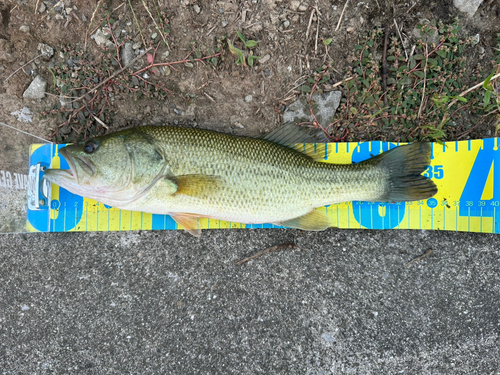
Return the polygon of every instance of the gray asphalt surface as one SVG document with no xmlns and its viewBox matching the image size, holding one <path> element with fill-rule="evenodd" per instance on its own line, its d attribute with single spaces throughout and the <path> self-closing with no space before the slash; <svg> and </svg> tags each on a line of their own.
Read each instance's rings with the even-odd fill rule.
<svg viewBox="0 0 500 375">
<path fill-rule="evenodd" d="M 338 374 L 497 374 L 500 367 L 500 252 L 496 235 L 418 231 L 400 231 L 332 230 L 321 233 L 308 233 L 295 230 L 239 230 L 205 231 L 200 239 L 181 232 L 87 233 L 0 235 L 0 372 L 7 374 L 128 374 L 198 374 Z M 262 249 L 289 241 L 306 250 L 285 250 L 264 255 L 239 267 L 236 261 Z M 407 264 L 430 249 L 434 250 L 426 258 Z"/>
</svg>

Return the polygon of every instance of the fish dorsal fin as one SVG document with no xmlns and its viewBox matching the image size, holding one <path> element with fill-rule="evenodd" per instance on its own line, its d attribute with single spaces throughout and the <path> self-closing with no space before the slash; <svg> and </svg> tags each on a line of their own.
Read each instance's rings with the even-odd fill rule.
<svg viewBox="0 0 500 375">
<path fill-rule="evenodd" d="M 201 231 L 199 221 L 200 216 L 195 215 L 191 214 L 181 213 L 176 213 L 170 215 L 175 222 L 191 234 L 197 237 L 201 237 Z"/>
<path fill-rule="evenodd" d="M 284 221 L 276 224 L 282 225 L 288 227 L 300 229 L 310 231 L 319 231 L 327 229 L 331 226 L 331 221 L 327 215 L 323 212 L 315 210 L 312 211 L 302 216 L 297 217 L 290 220 Z"/>
<path fill-rule="evenodd" d="M 320 129 L 308 128 L 292 123 L 287 123 L 262 137 L 264 139 L 296 150 L 310 157 L 314 160 L 325 160 L 325 146 L 320 144 L 328 143 L 328 139 L 325 133 Z"/>
</svg>

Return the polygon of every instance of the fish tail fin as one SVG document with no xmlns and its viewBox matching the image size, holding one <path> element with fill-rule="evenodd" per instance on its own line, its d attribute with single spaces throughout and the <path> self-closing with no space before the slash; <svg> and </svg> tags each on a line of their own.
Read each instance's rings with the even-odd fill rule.
<svg viewBox="0 0 500 375">
<path fill-rule="evenodd" d="M 379 155 L 374 158 L 367 160 L 366 163 L 375 164 L 379 167 L 384 168 L 388 173 L 387 190 L 376 201 L 389 203 L 421 200 L 429 198 L 436 194 L 438 190 L 434 182 L 425 176 L 421 175 L 430 164 L 431 148 L 430 143 L 412 143 L 412 144 L 401 146 Z"/>
</svg>

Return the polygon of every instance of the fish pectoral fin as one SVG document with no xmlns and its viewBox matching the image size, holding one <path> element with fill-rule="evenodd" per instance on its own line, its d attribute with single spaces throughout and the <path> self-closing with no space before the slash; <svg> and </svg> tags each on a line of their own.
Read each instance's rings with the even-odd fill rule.
<svg viewBox="0 0 500 375">
<path fill-rule="evenodd" d="M 196 174 L 191 175 L 186 175 L 176 176 L 173 180 L 177 185 L 177 189 L 175 194 L 187 195 L 188 196 L 199 197 L 205 195 L 217 193 L 218 190 L 221 185 L 222 181 L 220 177 L 215 176 Z"/>
<path fill-rule="evenodd" d="M 323 212 L 315 210 L 312 211 L 302 216 L 297 217 L 290 220 L 284 221 L 276 224 L 288 227 L 300 229 L 310 231 L 319 231 L 327 229 L 331 226 L 331 222 L 328 216 Z"/>
<path fill-rule="evenodd" d="M 185 230 L 191 234 L 197 237 L 201 237 L 201 232 L 200 225 L 198 220 L 201 216 L 190 214 L 178 213 L 180 214 L 171 214 L 172 219 Z"/>
</svg>

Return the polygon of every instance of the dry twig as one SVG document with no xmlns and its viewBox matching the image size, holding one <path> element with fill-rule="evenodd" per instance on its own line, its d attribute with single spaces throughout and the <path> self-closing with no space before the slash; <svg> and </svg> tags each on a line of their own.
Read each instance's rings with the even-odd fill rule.
<svg viewBox="0 0 500 375">
<path fill-rule="evenodd" d="M 343 17 L 345 11 L 348 4 L 349 0 L 346 0 L 346 2 L 344 6 L 341 14 L 336 28 L 335 31 L 338 31 Z"/>
<path fill-rule="evenodd" d="M 483 80 L 483 81 L 473 86 L 456 96 L 458 97 L 462 97 L 468 93 L 482 86 L 485 82 L 485 80 Z M 457 100 L 456 98 L 452 100 L 448 106 L 448 110 L 450 108 L 456 103 L 458 99 Z M 500 73 L 491 77 L 490 82 L 494 81 L 495 79 L 500 78 Z"/>
<path fill-rule="evenodd" d="M 433 251 L 432 249 L 429 249 L 427 252 L 420 256 L 412 260 L 406 264 L 405 265 L 404 267 L 407 267 L 413 263 L 417 261 L 421 260 L 430 255 Z"/>
<path fill-rule="evenodd" d="M 398 35 L 401 41 L 401 44 L 405 53 L 406 59 L 407 62 L 409 58 L 405 47 L 404 44 L 401 32 L 400 31 L 397 23 L 395 19 L 394 20 L 394 24 L 396 28 Z"/>
<path fill-rule="evenodd" d="M 42 57 L 44 54 L 42 53 L 27 62 L 26 63 L 16 70 L 6 78 L 4 82 L 6 82 L 13 76 L 18 72 L 28 65 L 29 64 L 38 58 Z"/>
</svg>

